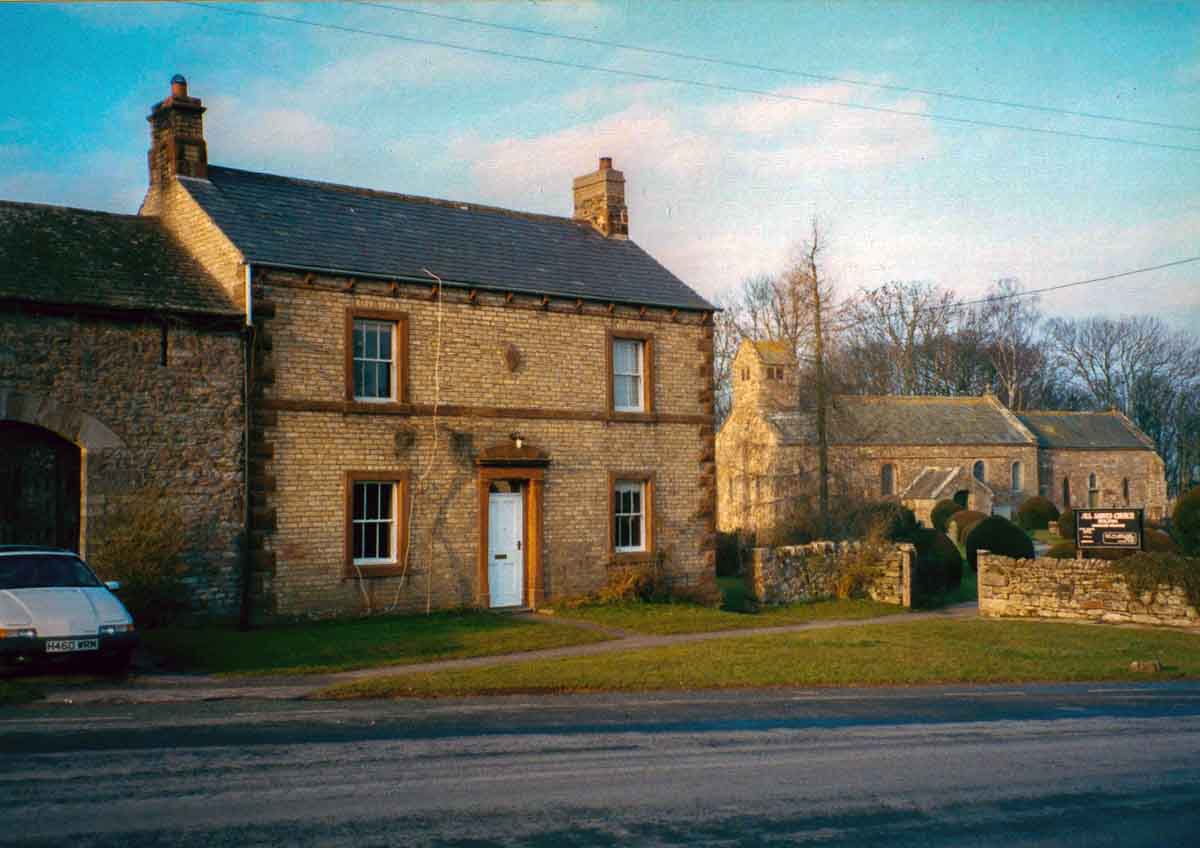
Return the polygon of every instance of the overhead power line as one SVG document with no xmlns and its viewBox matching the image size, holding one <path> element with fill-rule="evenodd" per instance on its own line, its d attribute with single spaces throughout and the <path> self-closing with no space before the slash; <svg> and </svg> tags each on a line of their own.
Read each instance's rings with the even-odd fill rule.
<svg viewBox="0 0 1200 848">
<path fill-rule="evenodd" d="M 399 13 L 456 22 L 492 29 L 607 47 L 646 54 L 698 62 L 714 65 L 786 75 L 865 88 L 923 95 L 974 103 L 1149 127 L 1200 133 L 1200 127 L 1097 113 L 970 95 L 943 90 L 865 81 L 796 69 L 765 65 L 659 48 L 648 47 L 586 36 L 559 33 L 527 27 L 497 23 L 478 19 L 363 0 L 350 0 L 352 4 Z"/>
<path fill-rule="evenodd" d="M 979 304 L 1000 302 L 1000 301 L 1099 283 L 1192 263 L 1200 262 L 1200 255 L 1160 264 L 1078 281 L 1054 285 L 1041 288 L 1015 292 L 1007 295 L 988 297 L 970 301 L 962 301 L 954 304 L 955 308 Z"/>
<path fill-rule="evenodd" d="M 530 62 L 544 65 L 727 92 L 745 94 L 784 101 L 799 102 L 954 123 L 962 125 L 1025 132 L 1043 135 L 1195 153 L 1200 153 L 1200 147 L 1156 142 L 957 117 L 917 111 L 785 94 L 772 91 L 614 68 L 609 68 L 416 37 L 368 29 L 204 3 L 184 1 L 177 4 L 230 14 L 280 21 L 321 29 L 437 47 L 473 54 Z"/>
</svg>

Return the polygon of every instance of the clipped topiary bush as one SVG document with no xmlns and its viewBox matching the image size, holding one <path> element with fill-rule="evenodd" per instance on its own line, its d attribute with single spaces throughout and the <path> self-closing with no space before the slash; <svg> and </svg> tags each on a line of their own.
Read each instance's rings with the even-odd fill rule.
<svg viewBox="0 0 1200 848">
<path fill-rule="evenodd" d="M 1076 556 L 1076 549 L 1073 541 L 1062 541 L 1052 546 L 1047 552 L 1045 556 L 1058 559 L 1074 559 Z"/>
<path fill-rule="evenodd" d="M 1166 532 L 1162 530 L 1153 528 L 1145 528 L 1144 547 L 1145 551 L 1157 553 L 1179 553 L 1179 547 L 1171 536 Z"/>
<path fill-rule="evenodd" d="M 1009 557 L 1030 559 L 1035 557 L 1034 544 L 1025 531 L 1012 522 L 1000 516 L 989 516 L 978 523 L 968 531 L 965 543 L 969 565 L 973 570 L 977 570 L 977 551 L 981 549 Z"/>
<path fill-rule="evenodd" d="M 1177 539 L 1184 551 L 1191 553 L 1200 553 L 1200 485 L 1179 496 L 1172 514 L 1172 524 Z"/>
<path fill-rule="evenodd" d="M 931 511 L 931 521 L 933 528 L 943 533 L 947 532 L 947 524 L 952 516 L 963 509 L 957 502 L 951 499 L 946 499 L 938 502 Z"/>
<path fill-rule="evenodd" d="M 854 512 L 849 523 L 851 537 L 860 539 L 879 538 L 890 540 L 906 540 L 918 525 L 913 511 L 895 502 L 884 501 L 865 504 Z"/>
<path fill-rule="evenodd" d="M 962 577 L 962 558 L 956 545 L 944 534 L 928 528 L 918 528 L 910 534 L 909 540 L 914 544 L 917 554 L 913 582 L 914 602 L 928 599 L 958 588 Z"/>
<path fill-rule="evenodd" d="M 961 543 L 965 543 L 965 533 L 969 530 L 971 526 L 987 517 L 985 514 L 976 511 L 966 510 L 961 510 L 950 517 L 948 525 L 953 538 Z"/>
<path fill-rule="evenodd" d="M 1056 506 L 1048 499 L 1038 496 L 1033 496 L 1022 502 L 1018 509 L 1016 523 L 1024 529 L 1029 530 L 1047 529 L 1048 523 L 1059 519 L 1059 512 Z"/>
<path fill-rule="evenodd" d="M 1067 509 L 1062 512 L 1058 520 L 1059 534 L 1062 539 L 1069 541 L 1074 544 L 1076 537 L 1075 515 L 1073 510 Z"/>
</svg>

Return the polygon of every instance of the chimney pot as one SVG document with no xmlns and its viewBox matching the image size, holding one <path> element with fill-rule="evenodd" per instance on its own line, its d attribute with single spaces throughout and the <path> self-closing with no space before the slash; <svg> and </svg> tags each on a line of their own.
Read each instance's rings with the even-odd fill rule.
<svg viewBox="0 0 1200 848">
<path fill-rule="evenodd" d="M 603 171 L 612 169 L 612 157 L 600 157 L 599 162 L 599 170 Z"/>
<path fill-rule="evenodd" d="M 171 97 L 188 97 L 187 81 L 185 77 L 180 74 L 175 74 L 171 80 Z"/>
</svg>

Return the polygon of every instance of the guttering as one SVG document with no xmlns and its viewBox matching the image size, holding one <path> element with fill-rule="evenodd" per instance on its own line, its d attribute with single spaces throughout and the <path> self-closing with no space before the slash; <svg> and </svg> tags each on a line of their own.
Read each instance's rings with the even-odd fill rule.
<svg viewBox="0 0 1200 848">
<path fill-rule="evenodd" d="M 618 303 L 631 306 L 646 306 L 702 313 L 724 311 L 719 307 L 710 305 L 703 306 L 654 301 L 638 301 L 621 298 L 604 297 L 583 293 L 551 292 L 532 288 L 513 286 L 499 286 L 492 284 L 458 280 L 446 278 L 443 283 L 452 287 L 501 293 L 510 292 L 570 300 L 575 299 L 598 303 Z M 391 281 L 429 285 L 429 278 L 399 274 L 386 274 L 308 265 L 297 265 L 264 260 L 258 265 L 283 270 L 317 273 L 386 282 Z"/>
</svg>

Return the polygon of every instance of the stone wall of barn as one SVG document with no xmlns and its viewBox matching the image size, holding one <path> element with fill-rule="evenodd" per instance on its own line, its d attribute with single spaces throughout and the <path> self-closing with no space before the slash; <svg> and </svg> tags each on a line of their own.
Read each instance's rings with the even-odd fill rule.
<svg viewBox="0 0 1200 848">
<path fill-rule="evenodd" d="M 700 314 L 631 308 L 446 288 L 440 302 L 431 287 L 271 272 L 257 278 L 255 299 L 260 348 L 252 479 L 258 524 L 257 587 L 267 609 L 292 616 L 456 607 L 480 603 L 482 590 L 477 566 L 480 543 L 479 455 L 489 447 L 512 444 L 514 434 L 550 460 L 543 472 L 543 597 L 531 601 L 583 594 L 599 588 L 614 563 L 609 544 L 609 491 L 611 475 L 653 474 L 653 545 L 669 571 L 683 585 L 709 581 L 715 573 L 711 326 Z M 348 563 L 346 473 L 408 474 L 410 555 L 404 573 L 361 577 Z M 346 400 L 346 349 L 348 310 L 407 321 L 408 386 L 404 403 L 374 405 Z M 654 408 L 643 420 L 618 420 L 607 412 L 609 332 L 650 334 Z"/>
<path fill-rule="evenodd" d="M 239 537 L 242 530 L 243 343 L 236 329 L 216 330 L 173 321 L 167 325 L 165 359 L 161 323 L 8 310 L 0 315 L 0 420 L 17 421 L 49 430 L 82 448 L 80 550 L 85 556 L 99 520 L 116 497 L 142 491 L 156 492 L 178 504 L 187 541 L 186 562 L 197 602 L 213 613 L 228 613 L 238 609 Z"/>
<path fill-rule="evenodd" d="M 1124 579 L 1107 561 L 1095 559 L 1065 559 L 1043 558 L 1018 560 L 981 551 L 978 560 L 978 587 L 980 614 L 994 617 L 1027 617 L 1080 619 L 1109 623 L 1132 623 L 1200 628 L 1200 614 L 1180 587 L 1161 585 L 1154 591 L 1135 596 L 1129 589 Z"/>
</svg>

